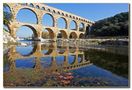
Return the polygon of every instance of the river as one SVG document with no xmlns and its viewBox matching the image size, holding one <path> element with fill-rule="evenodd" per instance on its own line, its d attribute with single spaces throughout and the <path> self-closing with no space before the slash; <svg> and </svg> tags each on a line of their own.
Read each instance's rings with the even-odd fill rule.
<svg viewBox="0 0 132 90">
<path fill-rule="evenodd" d="M 26 46 L 18 45 L 10 45 L 10 47 L 5 51 L 4 52 L 4 87 L 129 87 L 129 58 L 128 47 L 116 47 L 110 46 L 112 47 L 100 46 L 95 46 L 79 47 L 79 45 L 75 44 L 70 45 L 70 44 L 63 42 L 59 43 L 53 42 L 51 43 L 33 42 L 30 41 L 26 42 Z"/>
</svg>

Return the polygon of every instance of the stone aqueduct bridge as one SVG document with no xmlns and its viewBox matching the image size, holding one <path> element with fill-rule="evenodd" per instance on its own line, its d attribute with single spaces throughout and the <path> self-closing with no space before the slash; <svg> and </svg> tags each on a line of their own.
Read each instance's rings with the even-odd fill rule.
<svg viewBox="0 0 132 90">
<path fill-rule="evenodd" d="M 83 37 L 85 33 L 87 27 L 93 26 L 92 25 L 94 22 L 91 21 L 83 18 L 79 16 L 63 11 L 46 5 L 45 4 L 33 3 L 16 4 L 14 3 L 7 3 L 10 8 L 11 11 L 13 15 L 13 18 L 9 26 L 10 30 L 10 34 L 15 38 L 16 38 L 16 32 L 18 28 L 22 26 L 26 26 L 32 29 L 34 33 L 35 38 L 38 40 L 40 40 L 42 37 L 42 30 L 47 29 L 49 33 L 50 37 L 50 39 L 56 40 L 57 38 L 57 34 L 58 36 L 59 30 L 62 34 L 62 38 L 69 39 L 70 36 L 75 39 L 78 39 Z M 16 19 L 17 15 L 17 13 L 22 9 L 28 9 L 35 13 L 35 14 L 37 18 L 37 24 L 26 23 L 20 22 Z M 52 16 L 53 20 L 53 25 L 52 27 L 44 26 L 42 24 L 42 19 L 43 15 L 46 15 L 44 14 L 48 14 Z M 66 25 L 65 29 L 58 28 L 57 25 L 58 24 L 57 21 L 59 18 L 63 18 L 65 20 L 66 24 Z M 70 30 L 70 22 L 73 21 L 76 23 L 76 29 L 74 30 Z M 83 27 L 82 31 L 79 30 L 79 26 L 82 22 L 83 26 Z"/>
<path fill-rule="evenodd" d="M 35 64 L 36 62 L 34 69 L 35 70 L 41 70 L 39 69 L 46 71 L 44 70 L 49 71 L 58 72 L 62 70 L 66 70 L 64 71 L 76 69 L 91 64 L 89 60 L 85 60 L 84 52 L 82 52 L 82 51 L 77 48 L 79 47 L 74 47 L 75 50 L 71 51 L 70 52 L 70 47 L 67 45 L 63 47 L 61 47 L 61 49 L 58 49 L 55 42 L 54 44 L 48 46 L 42 45 L 40 44 L 42 43 L 37 43 L 34 48 L 32 53 L 31 53 L 27 55 L 22 55 L 16 51 L 16 46 L 11 47 L 9 51 L 8 56 L 9 59 L 8 59 L 10 63 L 10 70 L 8 71 L 12 71 L 16 70 L 15 60 L 20 59 L 18 60 L 23 60 L 30 58 L 35 58 Z M 52 59 L 52 60 L 51 64 L 49 68 L 42 68 L 41 62 L 41 58 L 43 58 L 44 57 L 51 57 Z M 56 57 L 58 57 L 59 56 L 64 56 L 64 60 L 63 63 L 58 65 L 56 61 Z M 69 58 L 69 54 L 70 56 L 74 56 L 74 58 L 73 62 L 69 63 L 68 56 Z M 47 52 L 45 53 L 42 52 L 42 50 L 47 50 Z M 63 49 L 64 47 L 65 49 L 64 51 Z M 52 47 L 54 48 L 49 48 Z M 79 59 L 80 57 L 80 61 Z"/>
</svg>

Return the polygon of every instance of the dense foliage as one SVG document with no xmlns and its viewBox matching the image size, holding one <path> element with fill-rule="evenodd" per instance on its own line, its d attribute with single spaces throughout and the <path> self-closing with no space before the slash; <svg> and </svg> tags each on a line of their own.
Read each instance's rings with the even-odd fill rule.
<svg viewBox="0 0 132 90">
<path fill-rule="evenodd" d="M 92 28 L 91 33 L 91 35 L 96 36 L 128 36 L 129 26 L 129 13 L 128 12 L 125 12 L 118 14 L 112 17 L 111 17 L 104 19 L 100 20 L 96 22 L 95 23 Z"/>
<path fill-rule="evenodd" d="M 3 11 L 3 24 L 7 26 L 9 25 L 12 18 L 13 18 L 12 14 L 9 10 L 9 8 L 7 4 L 5 2 L 3 5 L 4 10 Z"/>
</svg>

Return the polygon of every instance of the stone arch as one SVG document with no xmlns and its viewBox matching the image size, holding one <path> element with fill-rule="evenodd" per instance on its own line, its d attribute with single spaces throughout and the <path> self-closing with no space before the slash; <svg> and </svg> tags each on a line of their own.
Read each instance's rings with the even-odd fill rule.
<svg viewBox="0 0 132 90">
<path fill-rule="evenodd" d="M 57 46 L 57 50 L 58 54 L 64 54 L 66 52 L 66 48 L 68 47 L 64 46 Z"/>
<path fill-rule="evenodd" d="M 71 55 L 67 58 L 69 58 L 68 61 L 69 64 L 72 65 L 76 62 L 76 56 L 75 55 Z"/>
<path fill-rule="evenodd" d="M 47 11 L 50 12 L 52 11 L 48 8 Z"/>
<path fill-rule="evenodd" d="M 34 8 L 34 6 L 31 2 L 29 5 L 29 6 Z"/>
<path fill-rule="evenodd" d="M 36 12 L 30 8 L 22 8 L 20 9 L 19 9 L 16 15 L 16 18 L 18 18 L 19 14 L 21 11 L 22 10 L 28 10 L 28 12 L 33 14 L 33 15 L 36 17 L 32 18 L 36 20 L 32 22 L 29 20 L 28 22 L 26 21 L 27 23 L 31 23 L 38 24 L 38 18 Z M 23 22 L 23 18 L 20 18 L 20 20 L 17 19 L 18 21 Z M 27 16 L 30 17 L 32 16 Z M 25 19 L 27 20 L 28 18 Z M 22 14 L 23 14 L 23 13 L 22 12 Z M 21 21 L 21 19 L 22 19 L 22 20 Z"/>
<path fill-rule="evenodd" d="M 48 36 L 49 39 L 54 39 L 55 35 L 54 31 L 53 30 L 49 28 L 45 28 L 45 30 L 47 30 L 49 34 L 49 38 Z"/>
<path fill-rule="evenodd" d="M 33 26 L 27 25 L 24 25 L 20 26 L 17 30 L 18 32 L 19 28 L 21 28 L 23 26 L 27 27 L 32 30 L 33 34 L 32 38 L 33 36 L 33 40 L 34 39 L 38 37 L 37 31 Z"/>
<path fill-rule="evenodd" d="M 52 49 L 48 49 L 48 51 L 43 55 L 51 55 L 52 54 L 54 50 Z"/>
<path fill-rule="evenodd" d="M 68 35 L 67 35 L 66 31 L 63 30 L 61 30 L 58 32 L 57 38 L 63 38 L 63 39 L 67 39 L 68 38 Z M 61 34 L 59 35 L 59 34 Z M 59 37 L 60 36 L 60 37 Z"/>
<path fill-rule="evenodd" d="M 63 17 L 59 17 L 57 20 L 57 24 L 58 28 L 65 29 L 69 28 L 67 26 L 67 20 Z"/>
<path fill-rule="evenodd" d="M 66 14 L 66 17 L 68 17 L 68 14 Z"/>
<path fill-rule="evenodd" d="M 53 15 L 49 13 L 45 13 L 43 16 L 42 20 L 42 24 L 45 26 L 49 26 L 54 27 L 54 23 L 55 25 L 54 20 L 54 19 Z M 47 20 L 46 18 L 47 16 Z M 50 19 L 50 20 L 49 21 L 49 19 Z M 50 23 L 47 23 L 48 22 Z"/>
<path fill-rule="evenodd" d="M 39 9 L 40 9 L 39 5 L 36 5 L 36 8 Z"/>
<path fill-rule="evenodd" d="M 84 38 L 84 34 L 82 32 L 79 36 L 79 39 L 83 39 Z"/>
<path fill-rule="evenodd" d="M 42 7 L 41 10 L 45 10 L 45 7 Z"/>
<path fill-rule="evenodd" d="M 56 13 L 55 9 L 54 11 L 53 9 L 53 13 Z"/>
<path fill-rule="evenodd" d="M 79 25 L 79 31 L 84 31 L 84 25 L 85 24 L 81 23 Z"/>
<path fill-rule="evenodd" d="M 83 61 L 83 54 L 79 54 L 78 57 L 78 63 L 82 63 Z"/>
<path fill-rule="evenodd" d="M 21 3 L 21 5 L 25 6 L 29 5 L 26 3 Z"/>
<path fill-rule="evenodd" d="M 60 12 L 58 11 L 59 16 L 60 14 Z"/>
<path fill-rule="evenodd" d="M 16 47 L 16 52 L 19 53 L 22 56 L 26 57 L 26 56 L 30 56 L 33 55 L 36 52 L 37 49 L 37 45 L 34 44 L 33 45 L 28 45 L 27 47 L 20 46 Z M 24 54 L 22 52 L 20 52 L 21 50 L 18 49 L 25 49 L 26 51 L 27 49 L 24 48 L 28 48 L 28 53 L 26 52 L 26 54 Z M 29 49 L 31 49 L 29 50 Z M 31 51 L 30 51 L 31 50 Z"/>
<path fill-rule="evenodd" d="M 64 16 L 64 13 L 62 13 L 62 16 Z"/>
<path fill-rule="evenodd" d="M 77 39 L 77 33 L 73 32 L 71 32 L 69 36 L 69 38 L 72 38 Z"/>
<path fill-rule="evenodd" d="M 77 24 L 75 20 L 71 20 L 70 25 L 70 30 L 77 30 Z"/>
</svg>

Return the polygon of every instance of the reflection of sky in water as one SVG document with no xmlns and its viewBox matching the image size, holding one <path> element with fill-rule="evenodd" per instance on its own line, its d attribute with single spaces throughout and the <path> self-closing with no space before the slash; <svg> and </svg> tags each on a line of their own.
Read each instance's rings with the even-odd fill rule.
<svg viewBox="0 0 132 90">
<path fill-rule="evenodd" d="M 43 57 L 39 60 L 41 60 L 41 63 L 42 67 L 46 68 L 51 66 L 52 61 L 52 57 Z"/>
<path fill-rule="evenodd" d="M 79 68 L 71 71 L 76 78 L 77 76 L 76 80 L 80 80 L 84 83 L 86 82 L 80 79 L 85 78 L 87 79 L 87 82 L 90 78 L 94 79 L 93 78 L 97 80 L 98 78 L 100 82 L 101 80 L 105 82 L 107 82 L 111 85 L 116 86 L 120 85 L 120 86 L 124 85 L 128 85 L 128 80 L 119 76 L 116 75 L 106 70 L 101 68 L 94 65 L 89 65 L 91 66 L 81 67 Z M 24 68 L 22 69 L 29 68 L 34 68 L 35 66 L 35 58 L 28 58 L 26 59 L 18 59 L 15 61 L 16 67 L 17 68 Z M 33 48 L 32 45 L 30 45 L 27 47 L 17 46 L 16 49 L 16 51 L 22 55 L 27 55 L 32 52 Z M 40 60 L 41 65 L 43 68 L 47 68 L 51 66 L 53 60 L 52 60 L 53 58 L 49 56 L 50 57 L 41 57 Z M 57 56 L 55 59 L 58 66 L 63 64 L 64 60 L 65 60 L 65 56 Z M 75 55 L 70 55 L 69 53 L 68 58 L 68 63 L 71 64 L 73 63 L 76 57 Z M 7 63 L 5 67 L 4 65 L 4 71 L 8 71 L 9 69 L 9 65 L 10 65 L 8 61 L 8 65 Z M 78 55 L 78 62 L 80 62 L 82 58 L 82 56 L 80 55 Z M 46 54 L 49 51 L 47 50 L 42 50 L 42 53 Z M 63 49 L 58 49 L 58 51 L 63 51 Z M 71 48 L 70 50 L 72 51 Z"/>
<path fill-rule="evenodd" d="M 31 45 L 30 45 L 26 47 L 18 46 L 16 47 L 16 51 L 22 55 L 26 55 L 30 54 L 33 50 L 33 46 Z"/>
<path fill-rule="evenodd" d="M 75 56 L 69 55 L 68 58 L 68 63 L 71 64 L 74 62 Z"/>
<path fill-rule="evenodd" d="M 57 55 L 56 60 L 57 65 L 59 65 L 63 64 L 64 60 L 64 56 L 58 56 Z"/>
<path fill-rule="evenodd" d="M 42 53 L 45 54 L 49 51 L 47 50 L 42 50 Z"/>
<path fill-rule="evenodd" d="M 78 59 L 79 64 L 80 63 L 82 58 L 79 56 Z"/>
<path fill-rule="evenodd" d="M 28 58 L 26 59 L 18 59 L 15 61 L 16 67 L 17 68 L 34 68 L 35 64 L 35 59 L 33 58 Z"/>
</svg>

